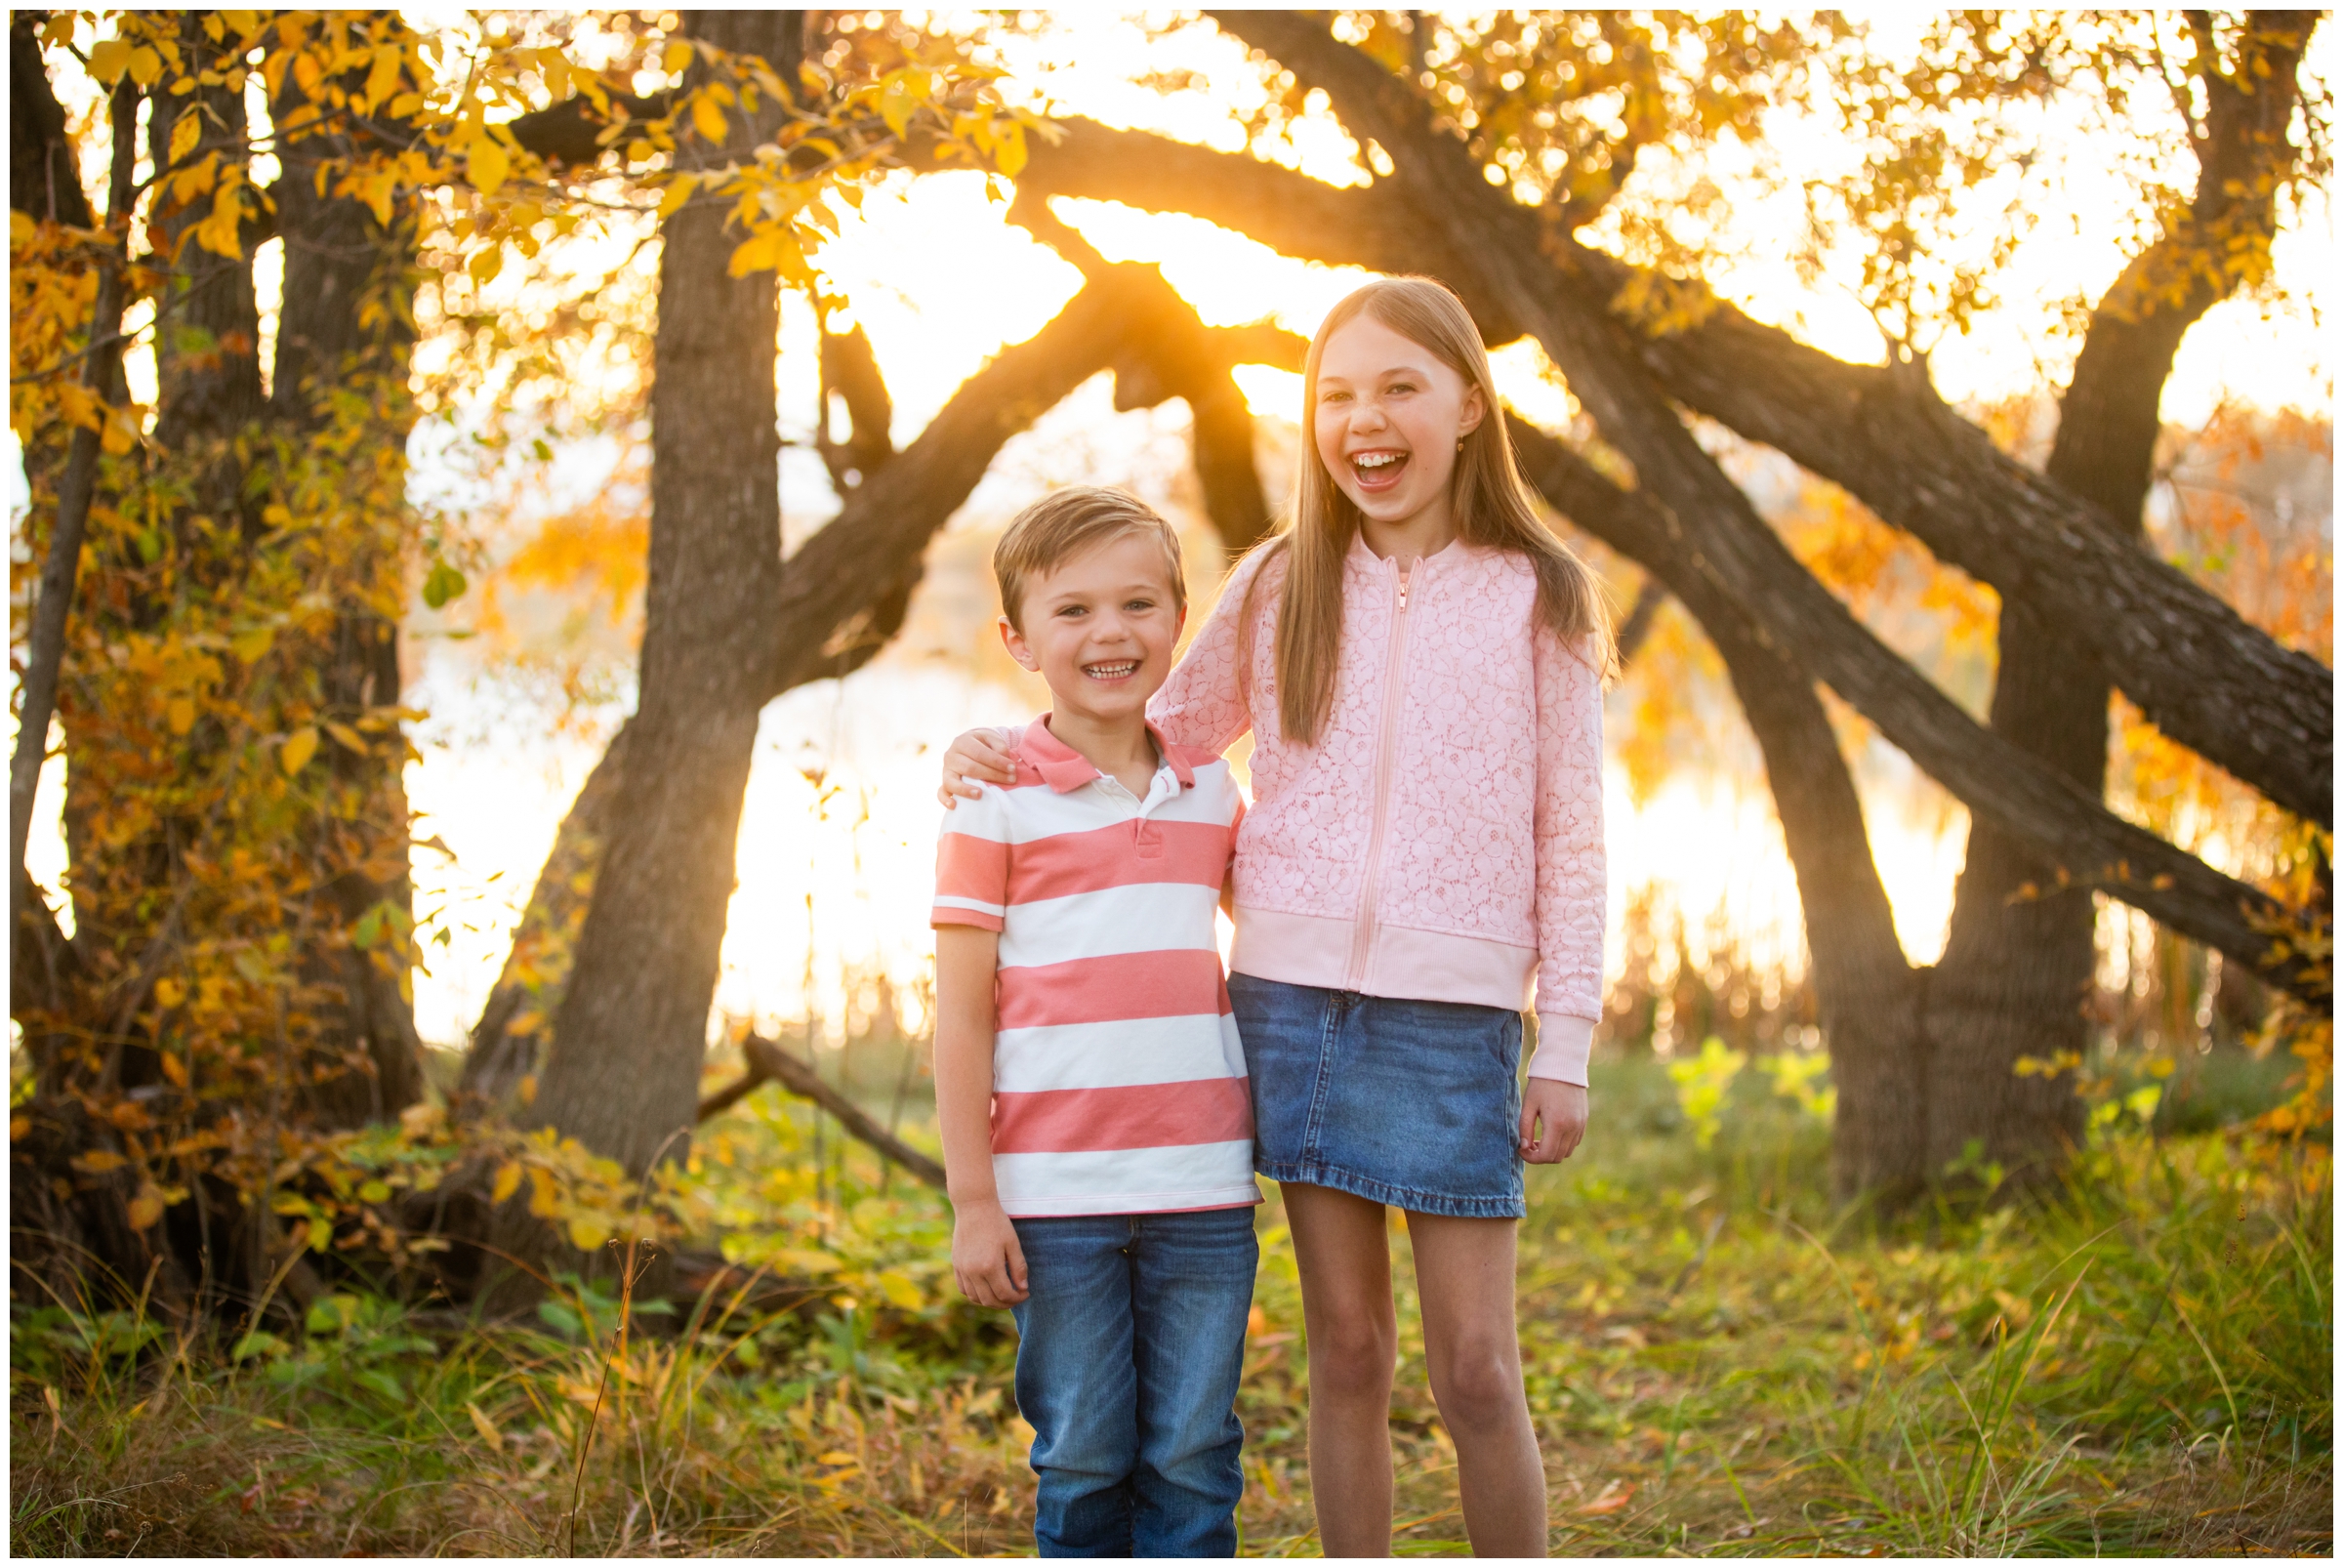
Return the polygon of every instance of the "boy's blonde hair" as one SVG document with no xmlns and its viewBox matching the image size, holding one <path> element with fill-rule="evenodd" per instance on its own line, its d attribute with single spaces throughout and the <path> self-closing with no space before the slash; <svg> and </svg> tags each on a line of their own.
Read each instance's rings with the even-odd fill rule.
<svg viewBox="0 0 2343 1568">
<path fill-rule="evenodd" d="M 1186 590 L 1181 547 L 1172 525 L 1146 505 L 1121 490 L 1090 486 L 1076 486 L 1058 490 L 1028 507 L 1018 516 L 997 545 L 993 559 L 1004 613 L 1022 637 L 1021 601 L 1027 583 L 1089 549 L 1129 535 L 1146 535 L 1160 542 L 1176 609 L 1185 613 Z"/>
</svg>

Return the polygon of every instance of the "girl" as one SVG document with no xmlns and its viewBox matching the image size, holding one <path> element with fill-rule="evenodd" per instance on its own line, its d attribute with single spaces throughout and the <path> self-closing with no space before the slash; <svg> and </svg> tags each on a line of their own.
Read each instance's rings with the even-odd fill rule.
<svg viewBox="0 0 2343 1568">
<path fill-rule="evenodd" d="M 1543 1473 L 1522 1383 L 1514 1316 L 1515 1224 L 1525 1212 L 1521 1165 L 1567 1158 L 1586 1125 L 1585 1064 L 1599 999 L 1606 893 L 1600 809 L 1600 693 L 1612 653 L 1592 576 L 1539 520 L 1516 471 L 1484 348 L 1462 305 L 1437 281 L 1403 277 L 1368 284 L 1334 308 L 1304 362 L 1305 424 L 1312 437 L 1289 525 L 1244 560 L 1150 711 L 1169 740 L 1219 753 L 1250 728 L 1254 801 L 1238 839 L 1229 997 L 1246 1052 L 1256 1124 L 1255 1169 L 1280 1182 L 1300 1270 L 1310 1381 L 1309 1444 L 1313 1492 L 1326 1555 L 1386 1555 L 1393 1500 L 1387 1415 L 1397 1348 L 1385 1208 L 1404 1209 L 1413 1246 L 1431 1389 L 1457 1451 L 1465 1529 L 1479 1555 L 1543 1555 L 1547 1542 Z M 969 778 L 1014 782 L 1001 732 L 970 731 L 946 760 L 946 800 Z M 1526 1092 L 1517 1087 L 1523 1011 L 1534 979 L 1540 1034 Z"/>
</svg>

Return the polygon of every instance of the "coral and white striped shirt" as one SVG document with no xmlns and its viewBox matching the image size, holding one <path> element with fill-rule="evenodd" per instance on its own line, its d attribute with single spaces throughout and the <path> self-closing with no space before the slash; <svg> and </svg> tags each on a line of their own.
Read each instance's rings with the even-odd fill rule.
<svg viewBox="0 0 2343 1568">
<path fill-rule="evenodd" d="M 1143 802 L 1052 736 L 1044 718 L 1027 726 L 1017 749 L 1017 784 L 958 803 L 939 837 L 937 889 L 930 925 L 970 925 L 999 931 L 992 1143 L 999 1200 L 1009 1217 L 1028 1217 L 1201 1210 L 1259 1203 L 1252 1166 L 1253 1124 L 1244 1057 L 1228 1002 L 1213 919 L 1245 804 L 1223 760 L 1154 737 L 1162 762 Z"/>
</svg>

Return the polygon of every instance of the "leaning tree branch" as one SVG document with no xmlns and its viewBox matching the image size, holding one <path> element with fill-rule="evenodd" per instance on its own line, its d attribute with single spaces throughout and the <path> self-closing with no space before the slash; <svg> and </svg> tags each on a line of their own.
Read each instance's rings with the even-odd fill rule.
<svg viewBox="0 0 2343 1568">
<path fill-rule="evenodd" d="M 1846 488 L 1874 512 L 2008 598 L 2029 598 L 2069 625 L 2154 723 L 2278 802 L 2322 823 L 2331 820 L 2329 674 L 2313 658 L 2287 649 L 2171 566 L 2107 537 L 2098 509 L 2007 456 L 1900 368 L 1848 365 L 1718 301 L 1696 325 L 1666 336 L 1637 335 L 1635 352 L 1666 395 Z M 1058 193 L 1199 215 L 1301 259 L 1436 275 L 1458 290 L 1492 344 L 1523 334 L 1521 311 L 1481 284 L 1477 263 L 1457 234 L 1423 222 L 1394 180 L 1343 190 L 1260 160 L 1069 118 L 1054 144 L 1037 137 L 1027 174 Z M 1636 274 L 1626 264 L 1580 246 L 1569 248 L 1567 268 L 1542 256 L 1549 240 L 1527 212 L 1502 242 L 1540 259 L 1540 291 L 1605 308 Z M 1241 37 L 1282 20 L 1260 12 L 1224 23 Z"/>
<path fill-rule="evenodd" d="M 811 1066 L 775 1043 L 752 1034 L 741 1043 L 748 1069 L 743 1077 L 701 1101 L 696 1118 L 703 1122 L 726 1109 L 768 1082 L 778 1083 L 791 1093 L 813 1102 L 832 1115 L 845 1132 L 937 1191 L 945 1188 L 945 1172 L 940 1163 L 886 1131 L 840 1091 L 822 1081 Z"/>
<path fill-rule="evenodd" d="M 2319 995 L 2321 981 L 2297 960 L 2271 961 L 2269 931 L 2283 914 L 2274 901 L 2113 814 L 2013 745 L 1980 726 L 1920 673 L 1887 648 L 1794 556 L 1709 456 L 1636 364 L 1628 335 L 1611 316 L 1550 288 L 1550 268 L 1519 240 L 1525 213 L 1483 183 L 1462 142 L 1434 132 L 1423 102 L 1362 52 L 1335 39 L 1314 22 L 1283 12 L 1221 15 L 1222 25 L 1266 47 L 1305 81 L 1324 89 L 1352 132 L 1375 138 L 1394 163 L 1396 181 L 1430 224 L 1456 236 L 1482 287 L 1512 306 L 1564 374 L 1609 442 L 1626 456 L 1666 520 L 1663 535 L 1635 554 L 1652 568 L 1679 552 L 1721 592 L 1735 593 L 1763 635 L 1834 689 L 1977 813 L 2044 849 L 2054 875 L 2101 887 L 2305 996 Z"/>
<path fill-rule="evenodd" d="M 961 507 L 1006 442 L 1089 378 L 1110 367 L 1127 336 L 1163 312 L 1172 290 L 1151 268 L 1122 267 L 1088 286 L 1037 336 L 1006 350 L 961 387 L 917 439 L 850 492 L 840 514 L 789 557 L 775 612 L 770 693 L 775 696 L 810 681 L 842 677 L 870 659 L 901 624 L 927 544 Z M 562 821 L 497 985 L 473 1034 L 463 1087 L 488 1103 L 503 1098 L 533 1069 L 542 1029 L 516 1034 L 512 1027 L 526 1007 L 550 1018 L 565 982 L 567 946 L 582 921 L 627 762 L 623 727 Z"/>
<path fill-rule="evenodd" d="M 840 514 L 790 557 L 776 612 L 772 692 L 836 674 L 834 639 L 861 613 L 917 581 L 926 545 L 981 479 L 1002 445 L 1097 372 L 1110 367 L 1124 347 L 1157 329 L 1179 300 L 1154 268 L 1125 264 L 1087 283 L 1055 319 L 1025 343 L 1007 350 L 967 381 L 909 446 L 851 492 Z"/>
<path fill-rule="evenodd" d="M 2332 674 L 2320 660 L 2284 646 L 2181 571 L 2113 532 L 2103 510 L 1997 449 L 1986 433 L 1941 402 L 1918 368 L 1847 365 L 1721 305 L 1699 325 L 1674 336 L 1635 338 L 1634 355 L 1664 393 L 1848 490 L 1882 519 L 1914 535 L 1938 557 L 2060 623 L 2164 735 L 2222 766 L 2285 808 L 2324 826 L 2332 823 Z M 1576 254 L 1587 279 L 1577 292 L 1610 297 L 1628 274 L 1623 265 L 1583 248 Z"/>
<path fill-rule="evenodd" d="M 1115 406 L 1119 411 L 1152 407 L 1175 395 L 1188 403 L 1192 421 L 1192 456 L 1206 511 L 1231 560 L 1250 551 L 1273 526 L 1272 508 L 1259 479 L 1251 408 L 1232 375 L 1234 365 L 1260 361 L 1298 370 L 1307 343 L 1265 319 L 1226 330 L 1208 327 L 1190 305 L 1174 296 L 1162 302 L 1155 333 L 1129 344 L 1115 364 Z M 1048 207 L 1048 187 L 1028 180 L 1021 184 L 1007 216 L 1092 279 L 1106 277 L 1112 265 Z"/>
<path fill-rule="evenodd" d="M 2113 814 L 2026 753 L 1978 724 L 1870 633 L 1788 553 L 1736 548 L 1732 568 L 1721 572 L 1709 548 L 1719 530 L 1686 527 L 1680 511 L 1651 493 L 1622 491 L 1565 444 L 1509 413 L 1507 423 L 1527 476 L 1566 516 L 1660 576 L 1704 623 L 1733 629 L 1746 618 L 1752 640 L 1816 670 L 1888 738 L 1953 793 L 1975 815 L 2036 848 L 2059 886 L 2091 886 L 2229 955 L 2269 981 L 2309 999 L 2323 997 L 2323 981 L 2297 957 L 2272 961 L 2272 935 L 2284 914 L 2275 900 Z"/>
</svg>

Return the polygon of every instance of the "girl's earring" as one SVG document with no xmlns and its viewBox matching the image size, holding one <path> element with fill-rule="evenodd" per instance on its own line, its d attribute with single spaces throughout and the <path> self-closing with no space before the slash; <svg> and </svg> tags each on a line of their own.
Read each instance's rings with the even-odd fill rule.
<svg viewBox="0 0 2343 1568">
<path fill-rule="evenodd" d="M 1457 443 L 1457 451 L 1461 452 L 1465 444 L 1463 436 L 1459 436 Z"/>
</svg>

